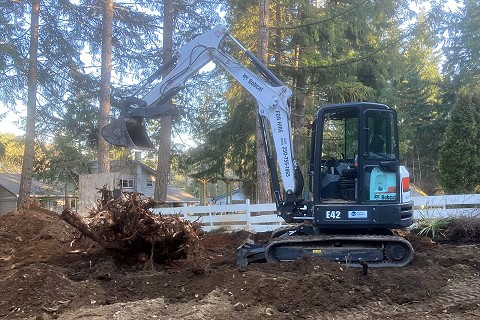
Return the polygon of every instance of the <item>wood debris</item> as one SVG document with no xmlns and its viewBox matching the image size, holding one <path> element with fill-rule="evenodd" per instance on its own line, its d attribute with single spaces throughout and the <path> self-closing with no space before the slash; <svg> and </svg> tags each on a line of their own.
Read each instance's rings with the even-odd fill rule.
<svg viewBox="0 0 480 320">
<path fill-rule="evenodd" d="M 201 251 L 197 235 L 202 231 L 199 224 L 190 222 L 174 215 L 162 215 L 154 214 L 150 209 L 154 207 L 156 203 L 152 198 L 144 198 L 141 194 L 133 192 L 126 192 L 118 199 L 114 199 L 111 191 L 104 187 L 96 190 L 102 195 L 98 202 L 97 208 L 91 211 L 89 217 L 84 217 L 68 209 L 63 210 L 62 219 L 72 225 L 89 238 L 94 240 L 107 249 L 119 250 L 126 254 L 134 257 L 141 261 L 145 261 L 161 263 L 182 258 L 188 258 L 199 259 Z"/>
</svg>

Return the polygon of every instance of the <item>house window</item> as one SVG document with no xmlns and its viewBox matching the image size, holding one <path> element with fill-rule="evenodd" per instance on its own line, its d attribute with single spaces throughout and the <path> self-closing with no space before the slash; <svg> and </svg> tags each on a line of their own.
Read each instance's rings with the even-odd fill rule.
<svg viewBox="0 0 480 320">
<path fill-rule="evenodd" d="M 122 188 L 127 189 L 133 189 L 134 187 L 134 179 L 121 179 L 121 184 Z"/>
<path fill-rule="evenodd" d="M 146 187 L 151 188 L 153 187 L 154 183 L 152 179 L 147 179 L 146 182 Z"/>
</svg>

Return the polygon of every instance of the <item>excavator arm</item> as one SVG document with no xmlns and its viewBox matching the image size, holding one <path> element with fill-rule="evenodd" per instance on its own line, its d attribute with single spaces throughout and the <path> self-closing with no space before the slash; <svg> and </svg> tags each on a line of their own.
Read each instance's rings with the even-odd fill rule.
<svg viewBox="0 0 480 320">
<path fill-rule="evenodd" d="M 288 100 L 292 93 L 267 67 L 250 52 L 243 47 L 240 42 L 233 37 L 224 26 L 219 26 L 200 35 L 177 50 L 173 58 L 166 64 L 175 66 L 143 99 L 133 98 L 127 99 L 120 118 L 113 121 L 102 129 L 102 135 L 110 144 L 140 149 L 153 148 L 142 122 L 144 118 L 158 117 L 174 113 L 174 108 L 168 102 L 184 85 L 187 81 L 209 62 L 219 65 L 233 77 L 249 92 L 253 95 L 258 103 L 259 112 L 271 175 L 276 203 L 284 218 L 297 208 L 301 207 L 302 200 L 296 196 L 301 192 L 301 188 L 296 186 L 295 177 L 299 175 L 299 170 L 293 158 L 290 121 L 290 111 Z M 255 73 L 240 63 L 225 51 L 224 45 L 229 40 L 245 54 L 261 75 Z M 282 198 L 276 168 L 277 161 L 280 172 L 286 197 L 285 202 Z M 273 136 L 274 148 L 270 146 L 269 135 Z M 265 119 L 269 122 L 270 132 L 266 126 Z M 154 76 L 159 76 L 161 72 L 157 72 Z M 275 155 L 271 152 L 275 148 Z"/>
</svg>

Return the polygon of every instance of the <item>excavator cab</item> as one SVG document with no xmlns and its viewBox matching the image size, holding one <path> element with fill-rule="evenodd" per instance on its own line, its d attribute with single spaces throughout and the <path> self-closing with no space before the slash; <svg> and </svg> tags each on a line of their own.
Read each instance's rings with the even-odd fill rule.
<svg viewBox="0 0 480 320">
<path fill-rule="evenodd" d="M 365 265 L 372 267 L 401 267 L 409 263 L 413 256 L 413 248 L 407 240 L 394 234 L 392 230 L 406 228 L 412 224 L 413 212 L 413 204 L 409 197 L 409 173 L 400 163 L 396 112 L 384 105 L 375 103 L 356 102 L 326 105 L 320 108 L 312 125 L 310 168 L 310 188 L 312 195 L 307 212 L 300 211 L 291 219 L 304 221 L 303 225 L 276 230 L 264 251 L 265 259 L 270 262 L 285 261 L 292 261 L 304 256 L 316 256 L 329 260 L 344 263 L 349 266 L 358 267 Z M 256 259 L 259 254 L 259 248 L 241 247 L 238 252 L 237 259 L 239 265 L 245 264 L 249 258 Z"/>
<path fill-rule="evenodd" d="M 311 179 L 310 184 L 313 196 L 315 224 L 332 228 L 369 228 L 380 229 L 408 227 L 412 222 L 412 206 L 409 200 L 409 186 L 408 175 L 402 175 L 402 167 L 399 160 L 399 150 L 396 112 L 384 105 L 373 103 L 347 103 L 323 106 L 319 110 L 312 129 Z"/>
</svg>

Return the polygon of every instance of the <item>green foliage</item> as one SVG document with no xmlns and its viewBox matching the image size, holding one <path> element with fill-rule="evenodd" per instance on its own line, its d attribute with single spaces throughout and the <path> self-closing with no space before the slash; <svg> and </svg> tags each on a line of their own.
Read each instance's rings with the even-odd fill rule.
<svg viewBox="0 0 480 320">
<path fill-rule="evenodd" d="M 346 82 L 340 81 L 330 85 L 325 86 L 325 90 L 333 101 L 341 102 L 360 101 L 368 101 L 373 99 L 374 93 L 374 89 L 371 87 L 369 87 L 360 82 Z"/>
<path fill-rule="evenodd" d="M 250 181 L 254 179 L 256 174 L 255 133 L 255 119 L 257 110 L 257 104 L 245 90 L 225 75 L 225 70 L 218 68 L 206 75 L 209 79 L 195 79 L 200 86 L 195 90 L 189 87 L 181 98 L 194 97 L 185 104 L 192 107 L 192 100 L 195 104 L 194 95 L 201 96 L 201 103 L 194 108 L 187 109 L 188 129 L 200 144 L 196 147 L 187 152 L 187 156 L 177 157 L 180 168 L 194 178 L 219 178 L 226 177 Z M 227 17 L 232 23 L 230 30 L 248 49 L 255 51 L 257 44 L 258 36 L 251 36 L 257 34 L 258 18 L 258 2 L 252 1 L 242 1 L 229 4 L 231 9 L 227 13 Z M 244 56 L 237 56 L 238 51 L 232 52 L 238 59 L 247 64 Z"/>
<path fill-rule="evenodd" d="M 16 101 L 25 97 L 26 79 L 23 75 L 26 74 L 26 59 L 28 50 L 29 38 L 29 34 L 23 29 L 27 23 L 27 18 L 29 14 L 29 3 L 24 1 L 2 1 L 2 10 L 0 10 L 0 32 L 1 36 L 0 47 L 0 101 L 6 104 L 15 104 Z"/>
<path fill-rule="evenodd" d="M 460 216 L 448 218 L 429 218 L 427 214 L 421 217 L 417 222 L 418 226 L 420 229 L 417 234 L 421 236 L 431 237 L 436 240 L 443 240 L 463 243 L 476 242 L 480 239 L 480 219 L 476 212 Z"/>
<path fill-rule="evenodd" d="M 59 184 L 63 187 L 64 184 L 78 186 L 78 178 L 80 174 L 84 174 L 91 173 L 91 164 L 93 159 L 82 154 L 73 143 L 71 139 L 58 135 L 52 144 L 43 145 L 41 155 L 36 158 L 34 164 L 34 172 L 36 177 L 40 180 L 53 184 Z"/>
<path fill-rule="evenodd" d="M 37 111 L 37 139 L 45 144 L 44 155 L 37 159 L 36 168 L 47 179 L 61 178 L 68 174 L 68 165 L 73 173 L 85 171 L 83 165 L 77 162 L 94 157 L 98 138 L 97 117 L 99 86 L 99 71 L 101 43 L 102 15 L 101 5 L 95 1 L 87 0 L 75 1 L 43 1 L 40 8 L 39 61 Z M 120 100 L 134 90 L 132 80 L 143 80 L 161 65 L 161 29 L 163 18 L 161 14 L 163 5 L 161 2 L 144 1 L 137 2 L 116 2 L 115 7 L 113 33 L 113 69 L 112 104 L 117 105 Z M 2 6 L 0 14 L 0 101 L 7 103 L 10 109 L 14 109 L 17 102 L 26 98 L 26 64 L 28 56 L 29 35 L 28 31 L 30 3 L 23 1 L 6 1 Z M 220 0 L 202 1 L 190 1 L 176 4 L 175 13 L 178 19 L 176 37 L 176 43 L 183 43 L 197 33 L 209 29 L 218 23 L 219 18 L 215 11 L 224 2 Z"/>
<path fill-rule="evenodd" d="M 195 164 L 196 169 L 192 175 L 196 177 L 223 177 L 232 173 L 237 177 L 248 179 L 252 179 L 255 171 L 255 138 L 254 134 L 255 126 L 255 113 L 254 103 L 251 99 L 246 101 L 238 98 L 230 114 L 230 117 L 225 124 L 217 128 L 212 128 L 206 135 L 206 143 L 202 144 L 197 148 L 191 150 L 190 155 L 187 161 L 191 164 Z"/>
<path fill-rule="evenodd" d="M 5 173 L 21 173 L 22 166 L 22 162 L 24 143 L 22 139 L 12 134 L 0 134 L 0 172 Z"/>
<path fill-rule="evenodd" d="M 478 142 L 480 126 L 479 114 L 480 80 L 479 76 L 480 62 L 480 39 L 478 32 L 480 25 L 480 18 L 478 14 L 480 7 L 479 1 L 465 0 L 454 12 L 435 12 L 443 18 L 439 31 L 446 35 L 443 50 L 446 60 L 443 66 L 443 72 L 445 76 L 445 87 L 443 99 L 443 104 L 448 107 L 452 106 L 449 126 L 446 133 L 445 140 L 441 150 L 439 168 L 442 174 L 442 179 L 441 183 L 446 192 L 458 193 L 479 191 L 478 161 L 480 156 Z"/>
<path fill-rule="evenodd" d="M 461 6 L 454 12 L 445 16 L 443 30 L 448 36 L 445 37 L 446 41 L 444 48 L 446 59 L 444 66 L 444 71 L 455 88 L 459 88 L 463 85 L 467 85 L 473 81 L 479 81 L 480 77 L 480 37 L 479 33 L 480 27 L 480 2 L 476 0 L 463 0 Z"/>
<path fill-rule="evenodd" d="M 469 193 L 473 192 L 479 187 L 480 171 L 480 150 L 478 146 L 478 142 L 480 137 L 480 86 L 472 87 L 464 87 L 458 92 L 456 101 L 451 114 L 451 118 L 446 133 L 446 139 L 441 149 L 439 167 L 442 174 L 442 185 L 447 193 Z"/>
<path fill-rule="evenodd" d="M 302 164 L 308 164 L 309 125 L 323 99 L 330 102 L 373 101 L 383 102 L 398 109 L 405 133 L 402 151 L 418 166 L 418 161 L 422 162 L 421 170 L 415 171 L 419 180 L 426 177 L 435 184 L 435 172 L 440 140 L 436 134 L 441 134 L 445 125 L 432 124 L 432 120 L 443 121 L 446 115 L 439 106 L 441 77 L 438 71 L 439 55 L 433 49 L 437 43 L 427 17 L 421 15 L 416 26 L 402 31 L 400 27 L 404 20 L 412 17 L 407 2 L 383 0 L 377 3 L 344 1 L 326 2 L 323 7 L 317 8 L 306 1 L 281 1 L 272 5 L 270 19 L 272 27 L 271 32 L 269 67 L 293 89 L 292 106 L 292 125 L 296 158 Z M 257 3 L 253 2 L 234 3 L 228 13 L 232 22 L 231 31 L 249 48 L 256 48 L 256 34 Z M 229 139 L 217 140 L 217 134 L 229 136 L 226 132 L 235 129 L 234 123 L 238 123 L 239 131 L 230 135 L 244 136 L 246 119 L 253 121 L 253 112 L 251 118 L 231 118 L 236 113 L 229 113 L 227 122 L 228 130 L 220 129 L 206 140 L 205 152 L 211 152 L 214 148 L 218 153 L 215 157 L 205 156 L 204 160 L 212 158 L 210 167 L 224 170 L 236 163 L 228 160 L 227 152 L 228 148 L 212 147 L 218 143 L 231 143 Z M 238 102 L 249 100 L 240 93 L 227 96 L 230 108 L 251 108 L 248 104 Z M 238 142 L 235 147 L 240 153 L 243 149 Z M 432 129 L 434 134 L 425 136 Z M 249 146 L 246 139 L 243 144 Z"/>
<path fill-rule="evenodd" d="M 399 54 L 395 63 L 395 71 L 391 73 L 393 78 L 388 86 L 382 92 L 382 97 L 390 105 L 397 109 L 399 117 L 400 136 L 402 157 L 410 171 L 411 181 L 429 194 L 435 193 L 439 183 L 438 162 L 441 139 L 445 131 L 448 109 L 442 102 L 443 78 L 439 71 L 440 55 L 434 48 L 438 42 L 438 38 L 429 18 L 425 13 L 420 12 L 417 22 L 410 27 L 409 34 L 405 42 L 402 54 Z"/>
<path fill-rule="evenodd" d="M 446 228 L 451 224 L 451 220 L 446 218 L 422 218 L 419 222 L 420 231 L 418 231 L 418 235 L 422 236 L 426 236 L 434 238 L 441 236 L 445 237 L 445 232 Z"/>
</svg>

